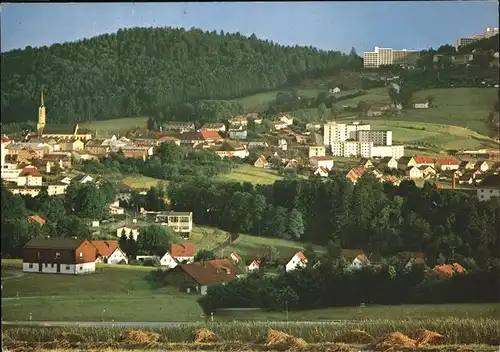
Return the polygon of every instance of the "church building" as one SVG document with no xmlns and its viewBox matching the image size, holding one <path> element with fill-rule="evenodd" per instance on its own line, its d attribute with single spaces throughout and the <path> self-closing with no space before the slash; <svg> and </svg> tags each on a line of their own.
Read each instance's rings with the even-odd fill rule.
<svg viewBox="0 0 500 352">
<path fill-rule="evenodd" d="M 37 135 L 38 137 L 51 138 L 68 139 L 72 140 L 79 139 L 77 140 L 87 141 L 93 138 L 90 130 L 81 128 L 76 124 L 73 126 L 65 124 L 61 124 L 49 125 L 46 124 L 46 109 L 44 105 L 43 90 L 42 88 L 41 95 L 41 104 L 38 112 Z"/>
</svg>

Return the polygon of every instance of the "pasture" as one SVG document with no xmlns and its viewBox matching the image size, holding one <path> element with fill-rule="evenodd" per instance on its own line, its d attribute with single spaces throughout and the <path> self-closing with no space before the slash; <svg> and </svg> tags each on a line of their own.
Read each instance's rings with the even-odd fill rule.
<svg viewBox="0 0 500 352">
<path fill-rule="evenodd" d="M 97 132 L 97 138 L 106 138 L 110 137 L 114 134 L 120 134 L 122 135 L 128 132 L 137 128 L 147 128 L 147 123 L 148 117 L 126 117 L 122 118 L 117 118 L 108 120 L 94 121 L 83 123 L 80 127 L 90 129 Z"/>
<path fill-rule="evenodd" d="M 123 176 L 121 182 L 134 189 L 148 189 L 152 187 L 156 187 L 160 182 L 165 185 L 169 184 L 167 180 L 158 179 L 146 176 L 141 175 L 138 175 L 134 176 Z"/>
<path fill-rule="evenodd" d="M 215 178 L 220 181 L 241 182 L 249 182 L 255 184 L 271 184 L 278 180 L 282 179 L 282 177 L 278 175 L 276 171 L 254 167 L 253 165 L 247 165 L 245 164 L 232 171 L 231 173 L 225 174 L 220 174 Z"/>
</svg>

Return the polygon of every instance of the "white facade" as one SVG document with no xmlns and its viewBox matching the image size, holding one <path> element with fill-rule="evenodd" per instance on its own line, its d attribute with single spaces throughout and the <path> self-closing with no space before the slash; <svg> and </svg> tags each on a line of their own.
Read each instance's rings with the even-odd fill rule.
<svg viewBox="0 0 500 352">
<path fill-rule="evenodd" d="M 282 116 L 280 119 L 280 121 L 284 122 L 288 126 L 293 125 L 294 118 L 290 116 Z"/>
<path fill-rule="evenodd" d="M 21 173 L 22 169 L 18 169 L 16 164 L 12 164 L 4 163 L 1 170 L 1 178 L 6 181 L 9 182 L 17 182 L 20 173 Z"/>
<path fill-rule="evenodd" d="M 278 146 L 281 150 L 286 151 L 287 149 L 287 143 L 286 139 L 279 139 L 278 142 Z"/>
<path fill-rule="evenodd" d="M 368 264 L 357 258 L 355 258 L 351 264 L 350 267 L 352 269 L 360 269 L 366 266 Z"/>
<path fill-rule="evenodd" d="M 364 67 L 378 67 L 384 65 L 392 65 L 396 64 L 403 65 L 412 65 L 414 60 L 418 57 L 419 51 L 407 50 L 408 49 L 394 50 L 391 48 L 381 48 L 376 46 L 373 52 L 364 52 L 363 58 L 364 60 Z"/>
<path fill-rule="evenodd" d="M 307 260 L 306 258 L 303 262 L 301 259 L 298 254 L 295 254 L 293 258 L 287 263 L 285 268 L 287 273 L 294 270 L 298 268 L 296 267 L 303 268 L 307 266 Z"/>
<path fill-rule="evenodd" d="M 128 264 L 128 260 L 126 256 L 120 248 L 117 248 L 107 259 L 107 264 L 118 264 L 123 261 L 126 263 L 124 264 Z"/>
<path fill-rule="evenodd" d="M 387 146 L 392 146 L 392 131 L 388 130 L 358 130 L 356 134 L 356 139 L 360 142 L 372 142 L 376 146 L 380 145 Z"/>
<path fill-rule="evenodd" d="M 429 103 L 427 102 L 423 103 L 415 103 L 413 104 L 413 108 L 418 109 L 425 109 L 429 108 Z"/>
<path fill-rule="evenodd" d="M 329 122 L 324 125 L 324 135 L 323 142 L 324 140 L 324 145 L 332 145 L 334 141 L 335 142 L 342 142 L 346 140 L 346 125 L 344 124 L 338 124 L 335 122 Z"/>
<path fill-rule="evenodd" d="M 392 145 L 390 146 L 373 146 L 371 151 L 372 157 L 382 158 L 383 157 L 391 157 L 397 160 L 404 156 L 404 146 L 402 145 Z"/>
<path fill-rule="evenodd" d="M 324 157 L 320 157 L 320 159 L 314 157 L 310 159 L 310 161 L 311 165 L 316 168 L 321 167 L 323 167 L 329 170 L 333 169 L 334 163 L 333 159 L 331 158 Z"/>
<path fill-rule="evenodd" d="M 47 191 L 49 196 L 60 195 L 65 194 L 68 186 L 67 184 L 49 184 L 47 187 Z"/>
<path fill-rule="evenodd" d="M 490 188 L 478 188 L 477 191 L 477 196 L 480 201 L 487 201 L 494 197 L 500 197 L 500 189 Z"/>
<path fill-rule="evenodd" d="M 47 273 L 70 274 L 74 275 L 77 274 L 87 274 L 95 272 L 95 262 L 76 264 L 60 264 L 60 273 L 57 272 L 57 264 L 51 263 L 29 263 L 23 262 L 23 272 L 36 272 Z M 40 269 L 39 265 L 41 265 L 41 271 Z"/>
<path fill-rule="evenodd" d="M 328 177 L 329 174 L 327 169 L 319 167 L 315 170 L 314 175 L 322 177 Z"/>
<path fill-rule="evenodd" d="M 229 137 L 232 139 L 246 139 L 247 137 L 247 130 L 230 130 L 229 133 Z"/>
<path fill-rule="evenodd" d="M 248 264 L 247 270 L 250 272 L 259 270 L 260 267 L 257 261 L 255 259 L 249 266 Z"/>
<path fill-rule="evenodd" d="M 411 179 L 418 179 L 423 177 L 422 171 L 419 168 L 415 167 L 411 167 L 413 168 L 409 169 L 408 174 Z"/>
<path fill-rule="evenodd" d="M 175 268 L 178 264 L 177 260 L 171 255 L 169 251 L 167 251 L 164 256 L 160 259 L 160 264 L 161 266 L 165 266 L 171 269 Z"/>
<path fill-rule="evenodd" d="M 336 156 L 349 157 L 356 157 L 371 158 L 372 156 L 373 143 L 369 142 L 347 141 L 342 142 L 335 142 L 331 144 L 332 155 Z"/>
<path fill-rule="evenodd" d="M 309 158 L 316 156 L 322 157 L 326 155 L 326 148 L 323 146 L 309 146 Z"/>
</svg>

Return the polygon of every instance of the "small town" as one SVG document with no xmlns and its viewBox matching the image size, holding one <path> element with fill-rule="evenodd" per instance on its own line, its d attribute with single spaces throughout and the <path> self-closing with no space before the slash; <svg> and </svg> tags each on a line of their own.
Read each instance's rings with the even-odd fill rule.
<svg viewBox="0 0 500 352">
<path fill-rule="evenodd" d="M 58 39 L 2 44 L 1 194 L 2 198 L 2 345 L 5 350 L 76 351 L 182 350 L 235 351 L 493 351 L 500 346 L 500 213 L 499 32 L 484 19 L 475 21 L 468 31 L 451 29 L 439 38 L 403 41 L 418 49 L 395 49 L 373 45 L 381 34 L 375 30 L 372 44 L 352 36 L 353 44 L 328 43 L 328 50 L 316 49 L 318 42 L 291 45 L 225 30 L 219 14 L 212 32 L 192 26 L 154 27 L 145 19 L 140 26 Z M 1 17 L 21 20 L 45 4 L 4 4 Z M 220 4 L 221 9 L 238 8 L 284 8 L 285 3 L 265 3 Z M 134 4 L 137 13 L 155 8 L 162 13 L 183 4 Z M 457 13 L 493 11 L 492 3 L 470 3 Z M 213 7 L 216 3 L 184 3 L 184 13 Z M 348 3 L 310 3 L 312 8 L 345 8 Z M 105 5 L 79 4 L 74 7 L 89 11 Z M 398 42 L 396 33 L 379 43 Z M 374 2 L 373 9 L 386 9 L 388 4 Z M 429 2 L 422 11 L 431 11 L 436 6 Z M 71 18 L 77 12 L 61 8 Z"/>
</svg>

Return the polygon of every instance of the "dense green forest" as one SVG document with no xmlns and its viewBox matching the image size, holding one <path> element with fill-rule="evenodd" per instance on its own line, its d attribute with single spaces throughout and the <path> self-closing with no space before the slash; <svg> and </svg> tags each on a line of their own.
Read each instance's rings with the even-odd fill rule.
<svg viewBox="0 0 500 352">
<path fill-rule="evenodd" d="M 135 28 L 118 30 L 116 34 L 107 34 L 81 41 L 34 48 L 30 47 L 1 54 L 2 67 L 1 112 L 3 122 L 17 122 L 35 119 L 39 101 L 40 87 L 44 87 L 49 123 L 86 121 L 127 116 L 171 116 L 171 106 L 201 100 L 230 99 L 285 86 L 303 78 L 312 78 L 330 73 L 342 67 L 360 67 L 362 60 L 353 50 L 349 55 L 331 51 L 322 51 L 312 47 L 287 47 L 265 40 L 259 40 L 254 35 L 246 37 L 238 33 L 210 32 L 193 28 L 189 30 L 170 28 Z M 186 118 L 177 114 L 176 119 L 181 120 Z"/>
</svg>

